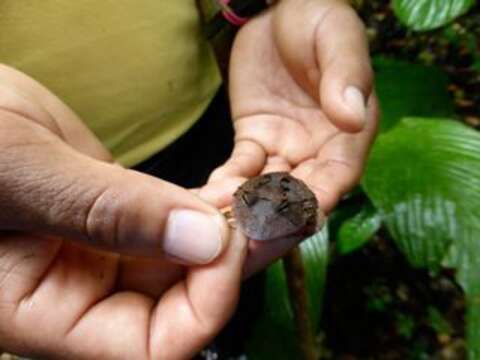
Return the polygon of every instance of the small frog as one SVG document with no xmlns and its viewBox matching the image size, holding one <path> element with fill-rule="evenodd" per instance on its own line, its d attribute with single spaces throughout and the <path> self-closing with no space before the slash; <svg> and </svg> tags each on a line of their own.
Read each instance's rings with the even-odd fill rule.
<svg viewBox="0 0 480 360">
<path fill-rule="evenodd" d="M 239 187 L 235 193 L 232 208 L 233 217 L 245 235 L 254 240 L 271 240 L 295 234 L 308 236 L 319 230 L 323 222 L 315 195 L 304 183 L 285 172 L 276 172 L 252 178 Z"/>
</svg>

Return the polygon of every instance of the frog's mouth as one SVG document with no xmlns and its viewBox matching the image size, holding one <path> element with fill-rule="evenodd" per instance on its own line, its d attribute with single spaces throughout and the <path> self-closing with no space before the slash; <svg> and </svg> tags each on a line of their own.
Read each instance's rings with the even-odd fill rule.
<svg viewBox="0 0 480 360">
<path fill-rule="evenodd" d="M 286 238 L 290 238 L 297 237 L 302 240 L 316 233 L 316 225 L 307 225 L 302 228 L 298 230 L 290 232 L 287 232 L 275 237 L 261 239 L 257 239 L 249 237 L 249 239 L 257 241 L 273 241 L 280 240 Z"/>
</svg>

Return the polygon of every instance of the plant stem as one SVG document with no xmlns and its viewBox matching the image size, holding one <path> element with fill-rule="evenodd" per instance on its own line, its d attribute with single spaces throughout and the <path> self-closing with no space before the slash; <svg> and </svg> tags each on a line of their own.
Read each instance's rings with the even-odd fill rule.
<svg viewBox="0 0 480 360">
<path fill-rule="evenodd" d="M 316 347 L 308 310 L 309 307 L 305 281 L 305 274 L 300 247 L 295 247 L 283 258 L 287 281 L 290 303 L 293 310 L 296 332 L 301 355 L 304 360 L 319 360 L 319 353 Z"/>
</svg>

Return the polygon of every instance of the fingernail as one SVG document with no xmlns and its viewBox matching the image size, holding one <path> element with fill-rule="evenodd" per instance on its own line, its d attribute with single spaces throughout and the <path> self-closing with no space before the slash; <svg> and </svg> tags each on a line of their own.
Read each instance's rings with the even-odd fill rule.
<svg viewBox="0 0 480 360">
<path fill-rule="evenodd" d="M 218 256 L 222 248 L 222 235 L 220 225 L 213 216 L 210 216 L 203 213 L 191 210 L 174 210 L 170 212 L 165 231 L 164 240 L 164 250 L 166 254 L 192 264 L 205 264 L 210 262 Z"/>
<path fill-rule="evenodd" d="M 366 122 L 366 110 L 365 99 L 362 92 L 357 88 L 353 86 L 348 86 L 344 92 L 344 98 L 347 104 L 354 113 L 363 124 Z"/>
</svg>

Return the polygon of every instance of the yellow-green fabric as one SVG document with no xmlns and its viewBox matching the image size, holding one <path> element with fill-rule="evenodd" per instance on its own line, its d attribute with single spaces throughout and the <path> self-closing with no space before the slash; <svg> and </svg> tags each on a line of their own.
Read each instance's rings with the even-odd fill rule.
<svg viewBox="0 0 480 360">
<path fill-rule="evenodd" d="M 201 34 L 199 13 L 193 0 L 1 0 L 0 5 L 0 62 L 13 66 L 38 80 L 68 104 L 86 123 L 110 150 L 118 161 L 128 166 L 138 163 L 172 142 L 188 129 L 201 115 L 211 100 L 221 80 L 211 50 Z"/>
</svg>

